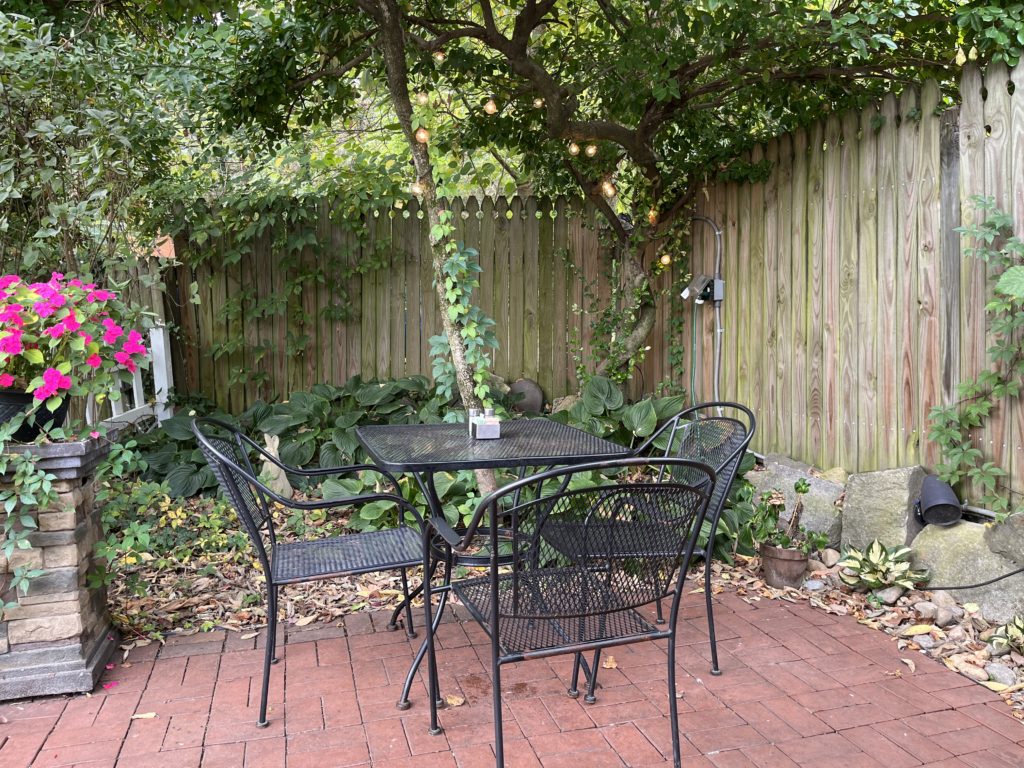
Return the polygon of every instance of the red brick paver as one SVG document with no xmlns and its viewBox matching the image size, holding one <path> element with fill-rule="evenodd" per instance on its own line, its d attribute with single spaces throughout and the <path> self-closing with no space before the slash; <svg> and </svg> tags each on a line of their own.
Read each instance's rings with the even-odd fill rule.
<svg viewBox="0 0 1024 768">
<path fill-rule="evenodd" d="M 165 645 L 136 649 L 112 668 L 91 694 L 0 704 L 0 767 L 88 766 L 92 768 L 282 768 L 494 766 L 488 646 L 479 628 L 454 616 L 438 632 L 439 672 L 444 693 L 465 699 L 465 704 L 441 711 L 442 736 L 428 735 L 423 678 L 414 685 L 414 707 L 400 712 L 394 705 L 415 646 L 400 632 L 385 632 L 385 614 L 359 614 L 339 624 L 298 628 L 279 641 L 281 660 L 272 670 L 268 729 L 256 728 L 263 640 L 225 631 L 169 639 Z M 1024 728 L 996 695 L 918 654 L 912 672 L 888 637 L 845 617 L 834 617 L 801 604 L 765 600 L 749 604 L 729 592 L 716 598 L 723 676 L 708 674 L 710 653 L 701 595 L 690 595 L 680 618 L 677 658 L 682 756 L 686 768 L 957 768 L 1024 768 Z M 650 644 L 614 649 L 615 666 L 601 670 L 601 686 L 595 705 L 564 695 L 572 667 L 570 657 L 534 661 L 503 668 L 506 764 L 534 768 L 670 765 L 664 645 Z"/>
</svg>

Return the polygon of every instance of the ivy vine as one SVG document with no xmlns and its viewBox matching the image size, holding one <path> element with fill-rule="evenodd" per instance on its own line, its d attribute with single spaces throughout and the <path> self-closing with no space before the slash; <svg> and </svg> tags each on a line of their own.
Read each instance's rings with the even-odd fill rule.
<svg viewBox="0 0 1024 768">
<path fill-rule="evenodd" d="M 1021 508 L 1014 508 L 1010 498 L 1015 494 L 1002 480 L 1008 473 L 974 444 L 971 433 L 983 427 L 997 405 L 1019 398 L 1024 367 L 1024 341 L 1020 332 L 1024 325 L 1024 242 L 1013 233 L 1013 217 L 998 209 L 992 197 L 972 197 L 980 221 L 955 230 L 974 245 L 965 249 L 966 256 L 980 259 L 988 264 L 990 275 L 997 277 L 992 297 L 985 307 L 992 344 L 988 349 L 989 365 L 975 377 L 958 384 L 958 402 L 932 407 L 929 416 L 932 425 L 928 436 L 941 448 L 942 462 L 936 467 L 940 478 L 954 486 L 968 479 L 981 494 L 980 503 L 995 512 L 999 521 Z"/>
</svg>

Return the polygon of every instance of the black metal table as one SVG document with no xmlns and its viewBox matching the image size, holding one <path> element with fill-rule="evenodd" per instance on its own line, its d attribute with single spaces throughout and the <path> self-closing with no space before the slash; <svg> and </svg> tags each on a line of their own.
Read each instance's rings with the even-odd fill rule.
<svg viewBox="0 0 1024 768">
<path fill-rule="evenodd" d="M 521 477 L 528 468 L 576 465 L 630 456 L 629 449 L 548 418 L 510 420 L 501 423 L 501 438 L 481 440 L 470 437 L 466 424 L 406 425 L 383 425 L 358 427 L 356 437 L 378 467 L 396 473 L 408 473 L 414 476 L 426 499 L 430 515 L 443 515 L 443 507 L 436 490 L 433 475 L 438 472 L 480 469 L 519 468 Z M 414 676 L 426 652 L 426 642 L 420 648 L 409 671 L 398 707 L 403 710 L 410 706 L 408 696 Z M 447 591 L 442 591 L 439 606 L 428 632 L 435 631 L 446 603 Z M 430 578 L 439 563 L 424 557 L 424 579 Z M 446 582 L 450 575 L 453 559 L 450 553 L 446 563 Z M 429 551 L 431 543 L 425 542 L 425 552 Z"/>
</svg>

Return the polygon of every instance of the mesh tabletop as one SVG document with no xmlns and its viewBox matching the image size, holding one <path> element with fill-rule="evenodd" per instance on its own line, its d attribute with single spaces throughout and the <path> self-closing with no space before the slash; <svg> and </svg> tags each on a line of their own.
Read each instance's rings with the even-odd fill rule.
<svg viewBox="0 0 1024 768">
<path fill-rule="evenodd" d="M 577 464 L 623 457 L 629 454 L 628 449 L 575 428 L 547 419 L 520 419 L 501 422 L 501 438 L 480 440 L 470 437 L 465 424 L 363 426 L 357 429 L 358 440 L 381 468 L 395 472 L 448 470 Z"/>
</svg>

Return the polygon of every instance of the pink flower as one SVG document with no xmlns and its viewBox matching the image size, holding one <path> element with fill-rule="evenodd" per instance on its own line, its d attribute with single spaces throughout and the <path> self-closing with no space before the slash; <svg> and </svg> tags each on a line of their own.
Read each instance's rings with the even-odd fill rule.
<svg viewBox="0 0 1024 768">
<path fill-rule="evenodd" d="M 102 361 L 99 355 L 95 353 L 86 359 L 86 364 L 95 369 L 100 368 Z"/>
<path fill-rule="evenodd" d="M 58 324 L 43 331 L 42 335 L 48 336 L 54 339 L 60 338 L 64 334 L 65 330 L 63 324 Z"/>
<path fill-rule="evenodd" d="M 22 318 L 23 306 L 19 304 L 11 304 L 5 306 L 0 312 L 0 323 L 15 325 L 22 327 L 26 321 Z"/>
<path fill-rule="evenodd" d="M 101 289 L 93 290 L 88 293 L 86 298 L 88 302 L 101 302 L 109 300 L 115 297 L 114 293 Z"/>
<path fill-rule="evenodd" d="M 4 373 L 0 375 L 0 388 L 8 388 L 12 386 L 15 380 L 12 374 Z"/>
<path fill-rule="evenodd" d="M 96 439 L 100 437 L 100 433 L 97 431 L 92 431 L 89 433 L 91 438 Z M 108 665 L 107 667 L 108 669 L 113 668 L 113 665 Z"/>
<path fill-rule="evenodd" d="M 44 383 L 33 392 L 34 398 L 38 400 L 44 400 L 54 395 L 60 390 L 66 390 L 70 388 L 72 384 L 70 376 L 61 373 L 56 369 L 51 367 L 44 371 L 43 376 Z"/>
<path fill-rule="evenodd" d="M 84 340 L 86 345 L 92 344 L 93 339 L 93 335 L 83 331 L 78 334 Z"/>
<path fill-rule="evenodd" d="M 10 274 L 0 277 L 0 289 L 5 289 L 20 282 L 20 279 L 17 275 Z"/>
<path fill-rule="evenodd" d="M 22 332 L 16 329 L 9 332 L 7 335 L 0 339 L 0 352 L 12 355 L 20 354 L 23 350 L 21 339 Z"/>
<path fill-rule="evenodd" d="M 101 324 L 107 329 L 103 336 L 103 342 L 111 346 L 124 333 L 123 329 L 112 320 L 109 318 L 105 318 Z"/>
<path fill-rule="evenodd" d="M 123 351 L 119 351 L 114 354 L 114 358 L 119 364 L 130 372 L 134 373 L 138 369 L 130 354 Z"/>
<path fill-rule="evenodd" d="M 78 330 L 81 326 L 81 324 L 73 312 L 62 320 L 62 324 L 66 331 L 71 332 Z"/>
<path fill-rule="evenodd" d="M 135 330 L 131 330 L 128 336 L 128 340 L 124 344 L 122 348 L 124 352 L 131 354 L 137 354 L 146 355 L 146 347 L 141 343 L 142 339 L 141 334 Z"/>
</svg>

